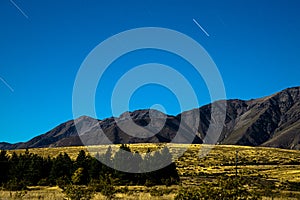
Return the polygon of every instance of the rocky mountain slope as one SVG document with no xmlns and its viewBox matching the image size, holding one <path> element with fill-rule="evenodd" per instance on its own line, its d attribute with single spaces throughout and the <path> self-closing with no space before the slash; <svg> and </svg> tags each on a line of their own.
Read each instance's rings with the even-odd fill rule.
<svg viewBox="0 0 300 200">
<path fill-rule="evenodd" d="M 158 111 L 152 110 L 138 110 L 133 112 L 127 112 L 116 118 L 108 118 L 103 120 L 99 120 L 84 116 L 77 119 L 68 121 L 58 126 L 46 133 L 38 136 L 26 142 L 13 144 L 5 143 L 0 143 L 0 149 L 8 149 L 46 147 L 70 146 L 87 144 L 92 145 L 96 144 L 119 143 L 150 143 L 169 142 L 176 136 L 181 120 L 182 114 L 175 116 L 166 115 Z M 222 133 L 218 141 L 219 144 L 231 144 L 257 146 L 264 146 L 294 149 L 300 149 L 300 86 L 293 88 L 289 88 L 273 95 L 262 98 L 245 101 L 241 100 L 227 100 L 227 106 L 226 117 Z M 202 143 L 205 138 L 207 131 L 211 121 L 211 103 L 200 108 L 184 112 L 185 117 L 192 120 L 195 113 L 200 112 L 200 121 L 198 131 L 192 130 L 188 123 L 184 122 L 180 129 L 183 134 L 175 141 L 183 143 L 190 142 L 190 138 L 193 137 L 193 143 Z M 138 135 L 136 137 L 131 134 L 125 134 L 130 132 Z M 100 126 L 104 133 L 100 132 L 98 126 Z M 138 126 L 133 126 L 130 119 Z M 80 138 L 77 134 L 80 133 Z"/>
</svg>

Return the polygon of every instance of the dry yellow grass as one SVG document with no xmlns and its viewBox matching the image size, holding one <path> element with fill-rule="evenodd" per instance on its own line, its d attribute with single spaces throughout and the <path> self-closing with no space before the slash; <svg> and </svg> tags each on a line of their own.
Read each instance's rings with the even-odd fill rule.
<svg viewBox="0 0 300 200">
<path fill-rule="evenodd" d="M 28 191 L 16 191 L 12 192 L 8 191 L 0 191 L 0 198 L 1 200 L 12 199 L 33 200 L 41 199 L 46 200 L 53 200 L 64 199 L 64 197 L 65 197 L 60 188 L 56 187 L 31 187 L 32 190 Z"/>
<path fill-rule="evenodd" d="M 220 175 L 235 175 L 235 161 L 236 151 L 238 151 L 239 158 L 238 169 L 238 173 L 247 176 L 256 176 L 260 175 L 279 182 L 290 181 L 300 182 L 300 151 L 271 148 L 253 147 L 222 145 L 215 146 L 203 145 L 196 145 L 172 144 L 169 149 L 176 157 L 182 150 L 188 149 L 180 158 L 175 160 L 182 182 L 182 186 L 196 186 L 202 182 L 207 177 L 212 177 Z M 104 153 L 109 145 L 100 145 L 102 146 L 78 147 L 46 148 L 29 149 L 29 151 L 45 157 L 49 156 L 54 157 L 61 153 L 67 152 L 73 160 L 80 150 L 86 150 L 92 155 Z M 136 188 L 132 186 L 130 188 L 131 194 L 117 194 L 118 199 L 173 199 L 179 185 L 172 189 L 174 192 L 170 194 L 162 196 L 151 196 L 149 192 L 149 188 L 144 187 Z M 35 188 L 39 190 L 33 190 L 24 195 L 23 199 L 62 199 L 64 197 L 59 188 L 49 188 Z M 137 151 L 144 153 L 149 149 L 153 151 L 158 149 L 164 147 L 164 144 L 130 144 L 131 151 Z M 11 199 L 14 193 L 2 191 L 0 194 L 1 199 Z M 200 151 L 210 150 L 206 156 L 201 156 Z M 94 199 L 106 199 L 100 194 L 96 194 Z M 110 145 L 115 152 L 120 145 Z M 26 150 L 13 150 L 17 153 L 22 153 Z M 280 199 L 287 199 L 286 196 Z M 9 151 L 11 154 L 13 151 Z"/>
<path fill-rule="evenodd" d="M 206 145 L 199 145 L 195 144 L 191 145 L 179 144 L 172 144 L 170 147 L 170 151 L 177 157 L 181 150 L 188 149 L 179 159 L 175 160 L 177 164 L 179 173 L 182 177 L 189 176 L 196 176 L 202 174 L 215 174 L 226 173 L 227 175 L 231 175 L 235 174 L 235 161 L 236 151 L 238 151 L 239 161 L 238 165 L 239 172 L 251 174 L 255 175 L 259 174 L 268 176 L 271 179 L 277 179 L 283 181 L 300 181 L 300 151 L 271 148 L 252 147 L 225 145 L 212 146 Z M 82 150 L 88 151 L 91 155 L 95 155 L 97 153 L 105 153 L 108 146 L 112 147 L 114 152 L 118 149 L 119 145 L 102 145 L 100 146 L 92 146 L 86 147 L 82 146 L 74 147 L 46 148 L 42 148 L 30 149 L 30 152 L 46 157 L 49 156 L 54 157 L 61 153 L 67 152 L 71 158 L 75 159 L 79 151 Z M 144 154 L 148 149 L 153 150 L 164 147 L 164 144 L 153 144 L 130 144 L 131 151 L 138 151 Z M 200 155 L 200 150 L 207 149 L 211 150 L 206 156 L 202 157 Z M 17 153 L 25 153 L 24 149 L 20 150 L 13 150 Z"/>
</svg>

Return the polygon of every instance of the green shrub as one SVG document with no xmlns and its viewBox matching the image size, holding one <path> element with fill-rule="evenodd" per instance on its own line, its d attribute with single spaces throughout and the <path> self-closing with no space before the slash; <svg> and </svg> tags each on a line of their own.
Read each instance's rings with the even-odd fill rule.
<svg viewBox="0 0 300 200">
<path fill-rule="evenodd" d="M 92 188 L 92 190 L 96 192 L 100 192 L 102 195 L 106 196 L 107 199 L 112 199 L 114 196 L 116 192 L 115 186 L 114 185 L 114 181 L 110 175 L 107 174 L 101 177 L 100 176 L 100 180 L 92 180 L 89 185 L 90 188 Z"/>
<path fill-rule="evenodd" d="M 70 180 L 66 177 L 59 177 L 56 181 L 57 186 L 58 186 L 62 189 L 63 189 L 70 184 Z"/>
<path fill-rule="evenodd" d="M 129 191 L 128 186 L 124 186 L 126 187 L 118 188 L 120 189 L 116 190 L 116 193 L 120 193 L 127 194 Z"/>
<path fill-rule="evenodd" d="M 24 181 L 20 181 L 16 179 L 12 179 L 10 180 L 4 185 L 5 189 L 9 190 L 10 191 L 18 191 L 27 190 L 26 183 Z"/>
<path fill-rule="evenodd" d="M 94 193 L 92 189 L 88 187 L 85 186 L 69 185 L 64 189 L 64 192 L 68 198 L 70 198 L 72 200 L 89 200 L 93 197 Z"/>
<path fill-rule="evenodd" d="M 146 187 L 151 187 L 157 185 L 154 183 L 156 182 L 150 179 L 146 179 L 145 184 Z"/>
<path fill-rule="evenodd" d="M 164 191 L 163 190 L 159 190 L 155 188 L 151 190 L 150 191 L 150 195 L 153 196 L 163 196 L 164 195 Z"/>
<path fill-rule="evenodd" d="M 235 200 L 257 200 L 262 198 L 254 191 L 249 191 L 247 188 L 245 180 L 238 178 L 229 178 L 231 177 L 224 179 L 219 179 L 216 183 L 212 184 L 213 183 L 207 184 L 203 184 L 196 188 L 192 187 L 193 188 L 181 188 L 175 197 L 175 200 L 213 200 L 217 199 L 220 200 L 226 200 L 230 199 Z"/>
<path fill-rule="evenodd" d="M 81 167 L 77 169 L 73 174 L 71 178 L 72 179 L 72 183 L 77 185 L 82 184 L 83 184 L 84 178 L 84 173 L 83 175 L 84 168 Z"/>
<path fill-rule="evenodd" d="M 37 184 L 40 186 L 46 186 L 50 185 L 49 181 L 47 180 L 49 179 L 43 178 L 45 179 L 41 179 Z"/>
</svg>

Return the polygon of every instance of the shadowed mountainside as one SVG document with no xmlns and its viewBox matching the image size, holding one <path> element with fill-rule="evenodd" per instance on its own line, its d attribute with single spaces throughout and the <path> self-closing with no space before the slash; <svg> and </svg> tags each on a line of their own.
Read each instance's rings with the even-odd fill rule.
<svg viewBox="0 0 300 200">
<path fill-rule="evenodd" d="M 13 144 L 5 143 L 0 143 L 0 149 L 14 149 L 44 147 L 75 146 L 86 144 L 91 145 L 115 143 L 151 143 L 170 142 L 175 138 L 180 124 L 181 135 L 176 137 L 175 141 L 179 143 L 202 143 L 204 139 L 211 121 L 211 103 L 200 108 L 184 112 L 176 116 L 167 115 L 155 110 L 139 110 L 132 112 L 127 112 L 116 118 L 111 117 L 103 120 L 99 120 L 86 116 L 63 123 L 46 133 L 38 136 L 26 142 Z M 225 123 L 223 123 L 223 130 L 218 143 L 221 144 L 231 144 L 255 146 L 264 146 L 295 149 L 300 149 L 300 87 L 289 88 L 275 94 L 262 98 L 245 101 L 241 100 L 226 100 L 227 106 Z M 193 130 L 187 122 L 181 123 L 181 117 L 184 114 L 187 119 L 192 119 L 198 111 L 200 114 L 200 121 L 198 130 Z M 131 119 L 138 126 L 132 126 Z M 132 134 L 128 135 L 127 132 L 134 133 L 137 137 Z M 99 131 L 99 125 L 103 131 Z M 77 134 L 80 133 L 80 138 Z"/>
</svg>

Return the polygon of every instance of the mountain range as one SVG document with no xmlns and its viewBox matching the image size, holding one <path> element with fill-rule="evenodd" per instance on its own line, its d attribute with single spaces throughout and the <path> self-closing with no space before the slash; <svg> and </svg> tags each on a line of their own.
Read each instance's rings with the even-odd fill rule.
<svg viewBox="0 0 300 200">
<path fill-rule="evenodd" d="M 182 113 L 175 116 L 167 115 L 155 110 L 137 110 L 132 112 L 127 112 L 116 118 L 113 117 L 101 120 L 95 119 L 87 116 L 83 116 L 76 119 L 68 121 L 59 125 L 46 133 L 33 138 L 26 142 L 12 144 L 4 142 L 0 143 L 0 149 L 10 149 L 33 148 L 50 147 L 79 146 L 85 144 L 92 145 L 114 143 L 114 144 L 125 143 L 155 143 L 172 142 L 176 135 L 180 125 Z M 218 144 L 224 144 L 273 147 L 292 149 L 300 149 L 300 87 L 293 87 L 269 96 L 261 98 L 248 100 L 240 100 L 238 99 L 226 100 L 226 116 L 221 135 L 218 140 Z M 208 104 L 196 109 L 183 112 L 188 119 L 193 119 L 195 113 L 200 114 L 200 119 L 198 129 L 195 134 L 190 126 L 184 123 L 181 127 L 182 135 L 178 141 L 188 141 L 185 139 L 193 136 L 193 143 L 202 143 L 206 135 L 211 119 L 211 108 L 212 104 Z M 138 131 L 143 135 L 147 136 L 147 132 L 143 133 L 144 128 L 136 130 L 136 127 L 146 127 L 151 121 L 152 127 L 159 132 L 148 137 L 136 137 L 128 134 L 119 127 L 120 124 L 128 130 Z M 132 129 L 132 121 L 139 126 L 134 126 L 135 130 Z M 103 132 L 98 131 L 100 126 Z"/>
</svg>

